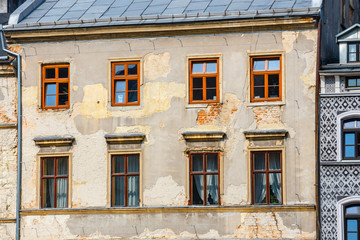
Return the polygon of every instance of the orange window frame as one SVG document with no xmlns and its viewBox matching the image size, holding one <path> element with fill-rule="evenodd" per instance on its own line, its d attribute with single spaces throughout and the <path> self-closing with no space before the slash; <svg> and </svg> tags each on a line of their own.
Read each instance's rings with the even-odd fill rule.
<svg viewBox="0 0 360 240">
<path fill-rule="evenodd" d="M 190 64 L 189 70 L 190 70 L 189 74 L 190 78 L 189 89 L 189 94 L 190 98 L 189 100 L 190 104 L 212 103 L 219 103 L 219 59 L 217 58 L 210 58 L 206 59 L 193 59 L 189 60 L 189 66 Z M 209 77 L 216 77 L 216 100 L 206 100 L 206 78 Z M 193 79 L 195 78 L 202 78 L 203 84 L 202 82 L 203 99 L 201 100 L 193 100 Z M 217 70 L 216 73 L 206 73 L 206 63 L 209 62 L 216 62 L 217 66 Z M 197 63 L 195 62 L 202 63 L 203 63 L 203 73 L 193 73 L 193 63 Z"/>
<path fill-rule="evenodd" d="M 112 78 L 111 83 L 111 98 L 112 106 L 133 106 L 140 105 L 140 61 L 129 61 L 127 62 L 112 62 L 111 65 L 111 74 Z M 117 80 L 124 80 L 125 82 L 125 102 L 121 103 L 116 103 L 115 100 L 116 93 L 115 84 Z M 128 102 L 128 81 L 130 80 L 137 80 L 137 101 L 135 102 Z M 128 72 L 128 65 L 132 65 L 133 64 L 137 64 L 137 75 L 129 75 Z M 116 76 L 115 73 L 115 66 L 118 65 L 124 65 L 124 75 L 120 75 Z"/>
<path fill-rule="evenodd" d="M 42 68 L 42 108 L 45 109 L 52 109 L 69 108 L 70 106 L 70 69 L 69 64 L 62 64 L 58 65 L 43 65 Z M 46 106 L 46 84 L 56 84 L 56 104 L 51 106 Z M 68 94 L 67 92 L 68 97 L 67 104 L 61 105 L 59 105 L 59 94 L 60 96 L 59 89 L 59 84 L 61 84 L 62 83 L 67 83 L 68 85 Z M 59 68 L 67 68 L 68 70 L 68 74 L 67 78 L 59 78 Z M 55 69 L 55 78 L 46 78 L 46 70 L 49 69 L 53 69 L 51 68 Z"/>
<path fill-rule="evenodd" d="M 282 99 L 282 59 L 280 55 L 277 55 L 273 56 L 261 56 L 251 57 L 251 102 L 260 102 L 277 101 L 281 101 Z M 268 77 L 270 75 L 276 75 L 276 73 L 279 77 L 279 97 L 273 98 L 268 97 L 269 92 Z M 264 98 L 255 98 L 254 95 L 254 76 L 257 75 L 263 75 L 264 77 Z M 277 70 L 268 70 L 268 66 L 269 60 L 273 60 L 278 58 L 279 62 L 279 69 Z M 265 60 L 265 70 L 254 70 L 254 60 Z"/>
</svg>

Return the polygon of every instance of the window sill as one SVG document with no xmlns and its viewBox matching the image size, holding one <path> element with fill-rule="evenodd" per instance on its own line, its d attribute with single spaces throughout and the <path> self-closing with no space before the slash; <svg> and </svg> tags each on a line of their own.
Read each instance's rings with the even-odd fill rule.
<svg viewBox="0 0 360 240">
<path fill-rule="evenodd" d="M 111 111 L 127 111 L 138 110 L 142 109 L 142 106 L 140 105 L 126 105 L 112 106 L 111 103 L 107 103 L 110 105 L 108 105 L 108 109 Z"/>
<path fill-rule="evenodd" d="M 218 102 L 220 103 L 203 103 L 199 104 L 193 103 L 195 104 L 190 104 L 188 103 L 185 107 L 185 109 L 203 109 L 209 107 L 207 106 L 216 105 L 220 105 L 223 103 Z"/>
<path fill-rule="evenodd" d="M 246 103 L 246 107 L 253 107 L 270 106 L 281 106 L 285 105 L 285 102 L 283 101 L 276 101 L 270 102 L 272 101 L 267 102 L 263 101 L 265 102 L 248 102 Z"/>
<path fill-rule="evenodd" d="M 122 207 L 100 208 L 73 208 L 51 209 L 37 209 L 21 210 L 21 216 L 42 215 L 62 215 L 91 214 L 119 214 L 123 213 L 126 214 L 133 213 L 137 214 L 141 213 L 145 214 L 154 213 L 193 213 L 200 212 L 198 213 L 221 212 L 288 212 L 295 211 L 312 212 L 316 210 L 315 205 L 313 204 L 296 204 L 292 205 L 244 205 L 222 206 L 218 205 L 208 206 L 196 206 L 192 205 L 188 206 L 175 206 L 153 207 Z"/>
</svg>

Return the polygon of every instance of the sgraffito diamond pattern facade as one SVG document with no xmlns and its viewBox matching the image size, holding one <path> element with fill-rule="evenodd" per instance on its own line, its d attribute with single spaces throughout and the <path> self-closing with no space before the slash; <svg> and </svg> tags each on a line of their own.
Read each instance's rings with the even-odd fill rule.
<svg viewBox="0 0 360 240">
<path fill-rule="evenodd" d="M 338 114 L 348 111 L 356 110 L 360 110 L 360 96 L 341 96 L 337 97 L 322 97 L 320 101 L 320 156 L 321 160 L 320 173 L 321 209 L 321 240 L 333 240 L 337 239 L 337 213 L 336 204 L 339 199 L 349 196 L 356 196 L 360 195 L 360 163 L 357 165 L 352 163 L 352 165 L 347 164 L 336 165 L 337 157 L 337 125 L 336 120 Z"/>
</svg>

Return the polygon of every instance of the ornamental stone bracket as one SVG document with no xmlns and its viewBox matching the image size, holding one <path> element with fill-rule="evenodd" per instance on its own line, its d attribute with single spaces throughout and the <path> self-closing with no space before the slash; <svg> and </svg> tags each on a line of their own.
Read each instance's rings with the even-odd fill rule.
<svg viewBox="0 0 360 240">
<path fill-rule="evenodd" d="M 183 136 L 186 141 L 218 141 L 223 140 L 226 134 L 224 133 L 226 132 L 185 132 L 181 134 L 183 135 Z"/>
<path fill-rule="evenodd" d="M 73 136 L 68 135 L 66 136 L 51 136 L 37 137 L 32 140 L 34 140 L 36 145 L 42 146 L 67 145 L 72 145 L 72 144 L 75 139 Z"/>
<path fill-rule="evenodd" d="M 106 134 L 105 137 L 107 143 L 110 144 L 116 144 L 133 143 L 140 143 L 144 140 L 146 135 L 142 133 L 128 133 L 126 134 Z"/>
<path fill-rule="evenodd" d="M 282 129 L 278 129 L 280 130 L 256 130 L 244 131 L 244 134 L 246 138 L 251 139 L 274 139 L 285 138 L 288 132 L 289 131 Z"/>
</svg>

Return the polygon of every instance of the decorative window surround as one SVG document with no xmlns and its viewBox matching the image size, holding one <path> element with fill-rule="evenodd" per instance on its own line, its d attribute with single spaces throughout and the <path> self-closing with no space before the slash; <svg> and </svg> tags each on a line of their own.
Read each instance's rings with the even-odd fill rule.
<svg viewBox="0 0 360 240">
<path fill-rule="evenodd" d="M 244 131 L 244 134 L 246 138 L 251 139 L 269 139 L 284 138 L 288 132 L 289 131 L 282 129 L 278 129 L 280 130 L 256 130 Z"/>
<path fill-rule="evenodd" d="M 344 210 L 344 206 L 354 203 L 359 203 L 360 201 L 360 196 L 351 196 L 342 199 L 336 203 L 337 211 L 337 228 L 338 240 L 345 240 L 344 231 Z"/>
<path fill-rule="evenodd" d="M 342 144 L 342 121 L 343 119 L 348 117 L 355 118 L 360 118 L 360 111 L 348 111 L 343 113 L 342 113 L 337 116 L 337 161 L 343 161 L 343 155 Z M 344 160 L 345 161 L 352 161 L 350 160 Z M 359 161 L 357 160 L 356 160 L 357 162 Z"/>
<path fill-rule="evenodd" d="M 105 135 L 105 136 L 107 143 L 115 144 L 132 143 L 141 143 L 145 138 L 145 134 L 141 133 L 128 133 L 126 134 L 109 134 Z"/>
<path fill-rule="evenodd" d="M 37 137 L 32 140 L 34 140 L 36 145 L 43 146 L 63 145 L 72 145 L 72 144 L 75 139 L 73 136 L 69 136 L 51 136 L 41 137 Z"/>
<path fill-rule="evenodd" d="M 186 141 L 219 141 L 224 139 L 225 133 L 226 132 L 186 132 L 182 133 L 183 136 Z"/>
</svg>

